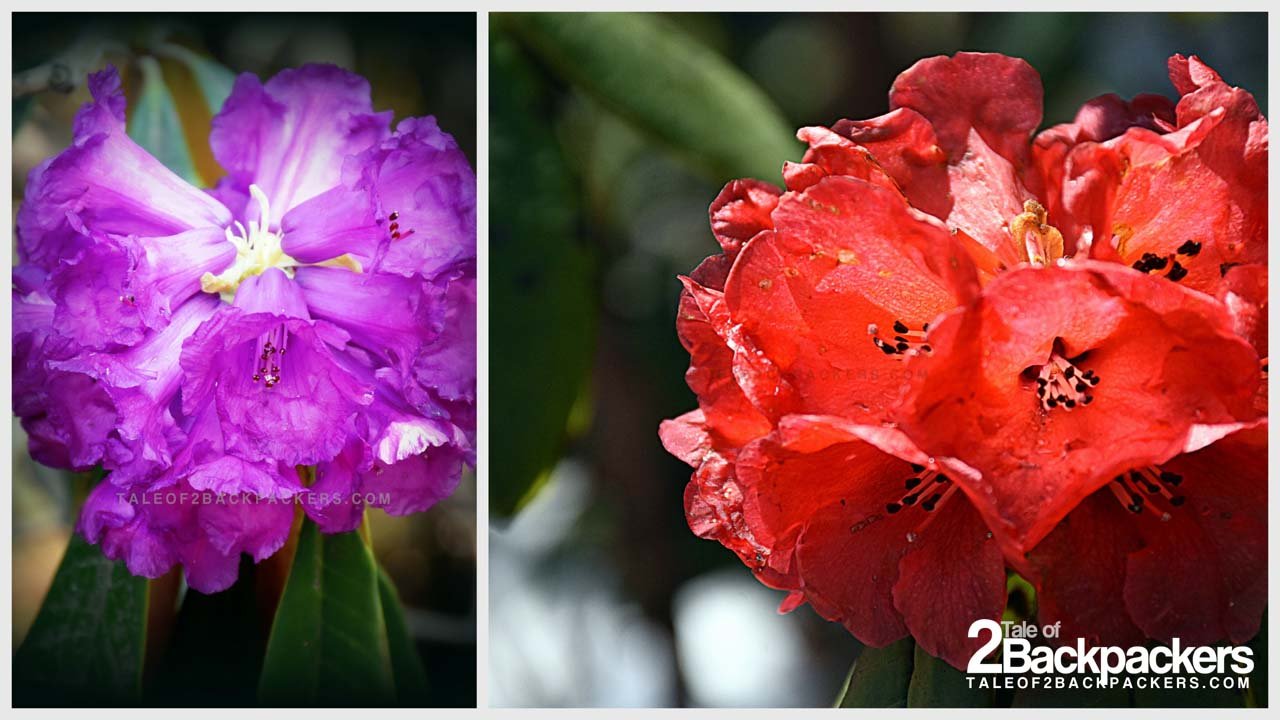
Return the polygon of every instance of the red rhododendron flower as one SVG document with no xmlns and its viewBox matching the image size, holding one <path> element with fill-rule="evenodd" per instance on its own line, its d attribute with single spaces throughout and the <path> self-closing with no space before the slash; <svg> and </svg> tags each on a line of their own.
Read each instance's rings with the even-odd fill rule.
<svg viewBox="0 0 1280 720">
<path fill-rule="evenodd" d="M 1258 463 L 1246 442 L 1266 411 L 1258 361 L 1266 347 L 1266 126 L 1249 94 L 1228 86 L 1196 59 L 1174 58 L 1169 65 L 1182 99 L 1102 97 L 1087 104 L 1073 122 L 1031 137 L 1042 118 L 1038 75 L 1021 59 L 963 52 L 920 61 L 894 82 L 887 116 L 798 132 L 809 147 L 802 161 L 784 166 L 785 190 L 754 180 L 732 181 L 711 205 L 711 227 L 723 250 L 686 278 L 676 327 L 691 358 L 687 379 L 700 408 L 662 425 L 663 444 L 697 469 L 684 497 L 691 529 L 732 549 L 770 586 L 791 591 L 784 610 L 805 602 L 876 647 L 910 634 L 929 652 L 962 667 L 975 647 L 965 631 L 974 619 L 997 617 L 1003 608 L 1005 561 L 1038 581 L 1049 613 L 1096 637 L 1168 637 L 1173 614 L 1238 596 L 1240 622 L 1224 619 L 1210 630 L 1234 638 L 1258 618 L 1245 579 L 1265 570 L 1257 521 L 1235 520 L 1252 544 L 1208 595 L 1165 611 L 1146 573 L 1165 557 L 1199 541 L 1199 559 L 1219 550 L 1220 527 L 1180 515 L 1241 500 L 1247 492 L 1211 497 L 1212 476 L 1188 471 L 1186 487 L 1174 492 L 1176 467 L 1230 452 L 1235 463 Z M 1110 530 L 1132 541 L 1096 551 L 1120 553 L 1125 609 L 1116 609 L 1115 575 L 1073 586 L 1050 554 L 1025 554 L 1047 535 L 1059 550 L 1092 540 L 1054 527 L 1116 520 L 1085 511 L 1108 496 L 1128 525 Z M 1094 624 L 1116 611 L 1131 634 Z M 1166 203 L 1174 217 L 1154 212 Z"/>
<path fill-rule="evenodd" d="M 1201 449 L 1182 454 L 1160 465 L 1132 469 L 1081 502 L 1029 555 L 1029 575 L 1040 589 L 1039 615 L 1042 623 L 1062 622 L 1062 638 L 1086 637 L 1096 644 L 1133 645 L 1148 637 L 1168 642 L 1177 636 L 1185 646 L 1226 640 L 1244 644 L 1258 632 L 1267 597 L 1267 499 L 1266 422 L 1234 432 Z"/>
</svg>

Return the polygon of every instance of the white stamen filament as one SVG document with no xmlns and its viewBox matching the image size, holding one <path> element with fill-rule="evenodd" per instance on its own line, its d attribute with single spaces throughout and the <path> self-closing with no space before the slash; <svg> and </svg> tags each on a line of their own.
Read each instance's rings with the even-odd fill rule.
<svg viewBox="0 0 1280 720">
<path fill-rule="evenodd" d="M 201 278 L 201 289 L 208 293 L 218 293 L 225 302 L 231 303 L 238 287 L 247 278 L 261 274 L 271 267 L 278 268 L 292 279 L 296 267 L 314 266 L 342 267 L 358 273 L 362 272 L 362 265 L 350 253 L 317 263 L 302 263 L 283 251 L 283 232 L 271 229 L 271 210 L 268 196 L 255 184 L 251 184 L 249 190 L 259 209 L 258 219 L 249 221 L 247 227 L 238 220 L 225 230 L 226 238 L 236 249 L 236 257 L 230 266 L 217 275 L 207 272 Z"/>
</svg>

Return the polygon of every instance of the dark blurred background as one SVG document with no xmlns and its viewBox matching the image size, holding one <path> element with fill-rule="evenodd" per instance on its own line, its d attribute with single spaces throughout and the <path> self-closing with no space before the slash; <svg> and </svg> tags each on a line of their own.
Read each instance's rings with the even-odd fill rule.
<svg viewBox="0 0 1280 720">
<path fill-rule="evenodd" d="M 731 175 L 707 168 L 689 148 L 674 148 L 572 61 L 587 40 L 546 32 L 546 24 L 498 14 L 491 21 L 491 385 L 492 389 L 491 700 L 495 705 L 770 706 L 830 705 L 860 647 L 854 637 L 805 608 L 785 617 L 774 612 L 783 594 L 763 588 L 729 551 L 692 535 L 684 520 L 682 494 L 691 469 L 665 453 L 656 436 L 659 422 L 696 407 L 683 378 L 689 359 L 676 338 L 674 322 L 680 286 L 675 278 L 719 250 L 709 230 L 706 208 Z M 721 57 L 764 92 L 788 128 L 881 115 L 894 77 L 922 57 L 965 50 L 1000 52 L 1025 58 L 1038 70 L 1045 84 L 1045 126 L 1070 120 L 1081 103 L 1103 92 L 1175 94 L 1167 79 L 1166 60 L 1172 53 L 1198 54 L 1230 83 L 1251 90 L 1266 109 L 1267 22 L 1264 14 L 994 14 L 908 13 L 904 14 L 681 14 L 627 19 L 646 39 L 658 32 Z M 544 266 L 525 247 L 543 241 L 558 258 Z M 526 193 L 536 193 L 538 208 L 520 207 Z M 560 197 L 547 194 L 548 180 L 559 182 Z M 779 184 L 780 164 L 767 179 Z"/>
<path fill-rule="evenodd" d="M 40 86 L 14 85 L 13 210 L 16 214 L 30 168 L 69 145 L 72 117 L 88 97 L 83 74 L 113 62 L 123 73 L 131 115 L 138 83 L 136 57 L 157 57 L 179 112 L 193 161 L 208 188 L 222 173 L 206 147 L 210 114 L 182 58 L 184 50 L 215 61 L 235 73 L 253 72 L 265 80 L 280 70 L 308 62 L 330 62 L 360 74 L 371 82 L 374 109 L 396 111 L 393 123 L 410 116 L 435 115 L 443 129 L 453 135 L 474 165 L 476 122 L 476 18 L 470 13 L 305 14 L 16 14 L 13 20 L 13 61 L 15 77 L 40 78 L 40 73 L 25 73 L 58 58 L 72 71 Z M 476 494 L 474 476 L 469 470 L 454 495 L 427 512 L 400 519 L 370 511 L 375 554 L 396 583 L 406 611 L 408 625 L 426 668 L 433 705 L 469 707 L 475 704 L 475 528 Z M 36 465 L 26 453 L 26 438 L 16 421 L 13 425 L 13 647 L 20 645 L 47 591 L 73 526 L 75 513 L 69 474 Z M 177 702 L 237 702 L 237 692 L 213 688 L 220 698 L 179 698 Z"/>
</svg>

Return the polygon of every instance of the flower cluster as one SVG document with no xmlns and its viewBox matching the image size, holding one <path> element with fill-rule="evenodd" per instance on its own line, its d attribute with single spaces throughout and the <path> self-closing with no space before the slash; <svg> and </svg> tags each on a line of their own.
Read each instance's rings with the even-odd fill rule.
<svg viewBox="0 0 1280 720">
<path fill-rule="evenodd" d="M 136 574 L 154 578 L 180 563 L 192 588 L 208 593 L 235 582 L 241 552 L 262 560 L 283 546 L 300 505 L 325 532 L 349 532 L 359 524 L 367 497 L 392 515 L 422 511 L 450 493 L 475 454 L 475 178 L 466 158 L 432 118 L 406 118 L 392 129 L 390 112 L 374 113 L 366 80 L 335 67 L 313 65 L 282 72 L 264 84 L 251 74 L 241 75 L 213 124 L 209 144 L 227 175 L 209 192 L 190 186 L 130 139 L 125 130 L 125 100 L 114 68 L 90 76 L 93 99 L 76 115 L 73 145 L 32 170 L 17 220 L 18 265 L 13 272 L 14 405 L 37 461 L 80 471 L 100 466 L 109 473 L 86 500 L 77 529 Z M 138 505 L 128 499 L 149 492 L 180 501 Z M 189 502 L 210 493 L 236 502 Z"/>
<path fill-rule="evenodd" d="M 686 377 L 700 407 L 661 426 L 666 448 L 696 468 L 684 498 L 692 531 L 732 549 L 768 586 L 789 591 L 783 611 L 806 603 L 868 644 L 880 647 L 910 634 L 928 652 L 962 668 L 978 645 L 966 632 L 975 619 L 1001 617 L 1010 568 L 1035 583 L 1041 623 L 1062 622 L 1062 638 L 1123 645 L 1180 637 L 1185 644 L 1248 640 L 1257 632 L 1266 601 L 1267 125 L 1250 93 L 1228 85 L 1197 57 L 1174 56 L 1168 70 L 1181 99 L 1099 97 L 1083 106 L 1073 122 L 1034 134 L 1041 121 L 1042 90 L 1037 73 L 1022 60 L 990 53 L 923 59 L 896 79 L 886 116 L 799 130 L 808 152 L 783 168 L 784 190 L 756 180 L 731 181 L 710 207 L 711 228 L 723 250 L 685 277 L 676 328 L 692 360 Z"/>
</svg>

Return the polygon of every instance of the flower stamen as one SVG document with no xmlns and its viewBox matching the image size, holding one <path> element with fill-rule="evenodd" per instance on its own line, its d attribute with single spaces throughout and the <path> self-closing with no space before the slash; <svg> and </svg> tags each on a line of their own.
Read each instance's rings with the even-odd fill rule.
<svg viewBox="0 0 1280 720">
<path fill-rule="evenodd" d="M 1107 485 L 1113 494 L 1129 512 L 1140 515 L 1147 506 L 1151 507 L 1153 512 L 1158 512 L 1160 521 L 1166 522 L 1170 520 L 1172 509 L 1182 506 L 1185 502 L 1185 497 L 1172 491 L 1182 483 L 1183 477 L 1179 474 L 1161 469 L 1155 466 L 1147 466 L 1132 470 L 1126 475 L 1118 475 Z M 1155 502 L 1156 495 L 1162 498 L 1160 505 Z M 1166 503 L 1168 508 L 1162 507 Z"/>
<path fill-rule="evenodd" d="M 1178 282 L 1187 276 L 1188 271 L 1186 266 L 1190 264 L 1191 260 L 1200 253 L 1202 246 L 1199 242 L 1188 240 L 1178 247 L 1174 253 L 1163 256 L 1148 252 L 1143 254 L 1140 259 L 1131 264 L 1133 268 L 1146 274 L 1155 274 L 1164 271 L 1164 277 L 1174 282 Z"/>
<path fill-rule="evenodd" d="M 350 253 L 317 263 L 302 263 L 283 251 L 283 231 L 273 230 L 270 203 L 265 193 L 255 184 L 250 184 L 249 191 L 259 208 L 258 219 L 249 221 L 247 227 L 238 220 L 225 229 L 226 240 L 236 248 L 236 257 L 230 266 L 217 275 L 207 271 L 201 278 L 201 289 L 208 293 L 217 293 L 226 302 L 231 303 L 239 286 L 247 278 L 261 274 L 270 268 L 280 269 L 287 277 L 293 278 L 296 267 L 313 266 L 342 267 L 358 273 L 362 272 L 362 265 Z"/>
<path fill-rule="evenodd" d="M 886 504 L 885 509 L 891 515 L 918 503 L 925 512 L 933 512 L 950 498 L 956 487 L 946 475 L 934 470 L 926 470 L 924 466 L 915 465 L 911 467 L 917 474 L 911 476 L 904 483 L 904 487 L 908 492 L 896 501 Z"/>
<path fill-rule="evenodd" d="M 1073 364 L 1055 352 L 1051 356 L 1050 361 L 1042 366 L 1035 381 L 1037 386 L 1036 392 L 1045 411 L 1060 407 L 1069 412 L 1077 407 L 1090 404 L 1095 398 L 1088 392 L 1100 383 L 1100 377 L 1092 370 L 1082 372 Z"/>
<path fill-rule="evenodd" d="M 386 219 L 390 221 L 388 228 L 392 241 L 406 238 L 414 234 L 415 230 L 411 228 L 406 230 L 402 230 L 398 222 L 400 215 L 398 211 L 392 211 Z"/>
<path fill-rule="evenodd" d="M 879 337 L 879 326 L 874 323 L 867 325 L 867 331 L 872 339 L 873 344 L 885 354 L 899 360 L 919 354 L 932 354 L 932 348 L 927 342 L 927 333 L 930 325 L 926 322 L 920 330 L 914 330 L 901 320 L 895 320 L 892 327 L 894 334 L 891 341 L 887 341 Z"/>
</svg>

